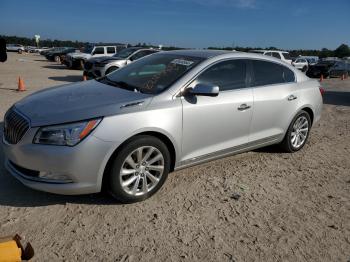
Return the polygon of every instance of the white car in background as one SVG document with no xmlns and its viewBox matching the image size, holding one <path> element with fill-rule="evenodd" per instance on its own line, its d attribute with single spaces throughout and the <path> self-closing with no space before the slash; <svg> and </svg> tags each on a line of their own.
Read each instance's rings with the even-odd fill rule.
<svg viewBox="0 0 350 262">
<path fill-rule="evenodd" d="M 85 62 L 89 59 L 93 57 L 112 56 L 116 54 L 120 50 L 126 46 L 123 45 L 119 45 L 121 46 L 96 46 L 87 48 L 83 51 L 81 52 L 69 53 L 66 57 L 64 63 L 68 68 L 83 68 Z"/>
<path fill-rule="evenodd" d="M 307 59 L 305 58 L 297 58 L 293 63 L 292 61 L 292 65 L 296 68 L 302 71 L 302 72 L 306 72 L 308 70 L 309 64 Z"/>
<path fill-rule="evenodd" d="M 16 52 L 17 52 L 21 54 L 24 50 L 25 52 L 25 49 L 23 45 L 17 44 L 7 44 L 6 47 L 6 51 L 11 52 L 9 51 Z"/>
<path fill-rule="evenodd" d="M 275 50 L 251 50 L 250 53 L 256 53 L 265 55 L 274 57 L 280 59 L 285 62 L 289 64 L 292 64 L 292 59 L 289 53 L 290 52 L 285 51 Z"/>
</svg>

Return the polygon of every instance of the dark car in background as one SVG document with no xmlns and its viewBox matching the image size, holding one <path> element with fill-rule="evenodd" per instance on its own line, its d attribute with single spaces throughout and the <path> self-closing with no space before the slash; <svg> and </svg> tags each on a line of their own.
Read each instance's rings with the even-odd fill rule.
<svg viewBox="0 0 350 262">
<path fill-rule="evenodd" d="M 45 56 L 50 52 L 62 50 L 65 48 L 63 47 L 51 47 L 53 48 L 49 48 L 39 51 L 39 54 Z"/>
<path fill-rule="evenodd" d="M 334 66 L 337 61 L 332 60 L 329 60 L 325 61 L 321 61 L 314 65 L 310 65 L 306 73 L 307 76 L 311 78 L 317 78 L 321 77 L 322 74 L 324 78 L 325 77 L 329 77 L 330 75 L 330 69 Z"/>
<path fill-rule="evenodd" d="M 329 73 L 329 77 L 340 77 L 345 76 L 343 77 L 349 76 L 350 72 L 350 64 L 345 61 L 338 61 L 330 68 Z"/>
<path fill-rule="evenodd" d="M 49 61 L 55 61 L 59 63 L 60 63 L 64 56 L 69 53 L 76 52 L 76 48 L 67 47 L 60 50 L 56 50 L 48 52 L 45 56 Z"/>
</svg>

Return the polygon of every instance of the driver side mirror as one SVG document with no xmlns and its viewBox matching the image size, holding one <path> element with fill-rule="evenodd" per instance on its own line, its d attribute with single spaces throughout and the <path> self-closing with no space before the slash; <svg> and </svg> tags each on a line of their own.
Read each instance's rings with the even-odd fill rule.
<svg viewBox="0 0 350 262">
<path fill-rule="evenodd" d="M 194 86 L 194 88 L 189 88 L 185 90 L 185 95 L 204 96 L 208 96 L 213 97 L 218 96 L 219 92 L 219 88 L 217 85 L 209 84 L 203 84 L 199 83 Z"/>
</svg>

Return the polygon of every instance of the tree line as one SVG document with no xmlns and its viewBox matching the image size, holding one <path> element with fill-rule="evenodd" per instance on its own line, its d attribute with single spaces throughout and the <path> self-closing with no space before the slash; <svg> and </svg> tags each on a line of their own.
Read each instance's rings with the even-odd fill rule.
<svg viewBox="0 0 350 262">
<path fill-rule="evenodd" d="M 293 50 L 288 50 L 292 57 L 296 57 L 300 55 L 311 56 L 317 56 L 321 58 L 326 57 L 337 57 L 341 58 L 346 57 L 350 57 L 350 50 L 349 46 L 345 44 L 341 44 L 339 47 L 334 50 L 323 48 L 320 50 L 307 50 L 303 49 Z M 101 42 L 97 43 L 93 43 L 77 41 L 65 40 L 61 40 L 41 39 L 40 42 L 40 46 L 51 47 L 70 47 L 81 48 L 90 45 L 120 45 L 120 43 L 105 43 Z M 11 36 L 0 35 L 0 38 L 4 38 L 7 43 L 16 44 L 21 44 L 25 46 L 37 46 L 34 38 Z M 278 48 L 272 46 L 267 48 L 254 47 L 208 47 L 208 49 L 231 50 L 246 52 L 250 50 L 266 49 L 273 50 L 278 50 Z M 159 48 L 151 44 L 139 43 L 134 46 Z M 174 46 L 167 46 L 162 49 L 166 50 L 185 49 Z M 128 44 L 127 44 L 127 46 L 133 46 Z"/>
</svg>

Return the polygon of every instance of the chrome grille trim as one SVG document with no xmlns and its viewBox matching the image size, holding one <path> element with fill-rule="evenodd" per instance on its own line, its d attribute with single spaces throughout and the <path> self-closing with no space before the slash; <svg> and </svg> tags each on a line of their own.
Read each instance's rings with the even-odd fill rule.
<svg viewBox="0 0 350 262">
<path fill-rule="evenodd" d="M 29 129 L 30 125 L 28 119 L 16 111 L 12 108 L 10 109 L 9 109 L 4 118 L 4 138 L 7 143 L 12 144 L 16 144 L 22 139 L 25 134 Z"/>
</svg>

